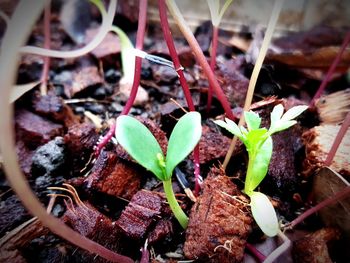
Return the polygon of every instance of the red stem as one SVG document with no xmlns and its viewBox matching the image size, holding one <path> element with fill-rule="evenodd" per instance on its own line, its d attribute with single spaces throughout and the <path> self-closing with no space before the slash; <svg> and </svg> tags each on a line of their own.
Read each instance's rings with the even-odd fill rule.
<svg viewBox="0 0 350 263">
<path fill-rule="evenodd" d="M 263 260 L 267 259 L 265 258 L 267 257 L 258 250 L 251 244 L 250 243 L 246 243 L 246 249 L 249 250 L 249 251 L 260 263 L 265 261 Z"/>
<path fill-rule="evenodd" d="M 139 5 L 138 30 L 137 28 L 137 30 L 136 43 L 135 48 L 141 50 L 143 50 L 143 45 L 146 25 L 147 11 L 148 1 L 146 0 L 140 0 Z M 135 100 L 138 89 L 140 82 L 142 59 L 141 57 L 135 56 L 135 63 L 134 78 L 130 96 L 121 114 L 121 115 L 125 115 L 128 114 Z"/>
<path fill-rule="evenodd" d="M 210 67 L 213 72 L 215 72 L 216 60 L 217 51 L 218 43 L 218 37 L 219 29 L 218 27 L 213 25 L 213 29 L 212 42 L 211 52 Z M 212 89 L 211 85 L 209 85 L 208 90 L 207 110 L 207 113 L 209 113 L 211 108 L 212 100 Z"/>
<path fill-rule="evenodd" d="M 135 61 L 134 78 L 131 91 L 128 100 L 121 113 L 122 116 L 128 114 L 135 100 L 139 85 L 140 85 L 142 58 L 135 56 Z M 140 0 L 139 5 L 139 9 L 138 26 L 136 40 L 136 49 L 143 50 L 143 45 L 146 25 L 148 0 Z M 100 143 L 96 146 L 95 153 L 96 158 L 101 151 L 114 135 L 116 127 L 115 123 L 111 125 L 111 126 L 108 132 L 102 139 Z"/>
<path fill-rule="evenodd" d="M 46 49 L 50 49 L 51 36 L 50 27 L 51 10 L 51 6 L 50 1 L 48 1 L 45 6 L 44 13 L 44 48 Z M 50 58 L 46 56 L 45 55 L 44 60 L 43 69 L 41 78 L 41 82 L 40 91 L 42 95 L 46 95 L 47 93 L 47 83 L 49 70 L 50 64 Z"/>
<path fill-rule="evenodd" d="M 164 0 L 158 0 L 160 19 L 162 29 L 165 40 L 169 50 L 170 55 L 174 64 L 175 70 L 177 71 L 178 75 L 186 100 L 188 106 L 191 111 L 195 111 L 194 104 L 191 95 L 190 90 L 183 72 L 183 68 L 180 63 L 180 62 L 175 46 L 171 33 L 167 17 L 166 5 Z M 199 179 L 200 172 L 199 155 L 199 145 L 197 145 L 194 150 L 194 162 L 195 168 L 194 172 L 195 178 L 195 195 L 198 196 L 200 190 Z"/>
<path fill-rule="evenodd" d="M 348 112 L 345 119 L 338 132 L 330 150 L 325 161 L 324 165 L 326 166 L 330 166 L 336 153 L 338 148 L 350 125 L 350 112 Z"/>
<path fill-rule="evenodd" d="M 292 221 L 289 225 L 290 228 L 294 228 L 295 226 L 303 221 L 309 216 L 322 209 L 323 208 L 336 202 L 339 201 L 344 198 L 348 195 L 350 194 L 350 186 L 347 186 L 342 190 L 335 194 L 333 197 L 325 199 L 325 200 L 316 205 L 316 206 L 309 209 Z"/>
<path fill-rule="evenodd" d="M 321 96 L 325 89 L 333 74 L 336 69 L 337 65 L 338 65 L 345 50 L 348 45 L 349 45 L 350 41 L 350 30 L 346 35 L 343 42 L 338 54 L 337 55 L 329 69 L 319 88 L 313 98 L 310 103 L 310 107 L 313 107 L 315 103 L 316 100 Z"/>
<path fill-rule="evenodd" d="M 204 72 L 208 79 L 210 85 L 212 86 L 213 90 L 221 104 L 228 118 L 232 120 L 236 120 L 238 118 L 232 113 L 230 105 L 217 80 L 214 73 L 211 69 L 210 66 L 190 28 L 187 25 L 182 15 L 178 9 L 174 1 L 167 1 L 168 8 L 171 9 L 171 12 L 180 30 L 183 34 L 191 48 L 194 54 L 197 61 L 201 66 Z"/>
</svg>

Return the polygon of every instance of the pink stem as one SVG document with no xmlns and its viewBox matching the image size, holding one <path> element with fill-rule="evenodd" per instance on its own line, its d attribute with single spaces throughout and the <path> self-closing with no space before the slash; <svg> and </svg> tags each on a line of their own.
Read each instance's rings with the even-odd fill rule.
<svg viewBox="0 0 350 263">
<path fill-rule="evenodd" d="M 328 154 L 324 164 L 326 166 L 330 166 L 336 153 L 338 148 L 350 125 L 350 113 L 349 111 L 339 131 L 338 132 L 336 137 Z"/>
<path fill-rule="evenodd" d="M 313 98 L 310 103 L 310 107 L 313 107 L 315 103 L 316 100 L 321 96 L 325 89 L 333 74 L 336 69 L 337 65 L 338 65 L 345 50 L 348 45 L 349 45 L 350 41 L 350 30 L 346 35 L 338 54 L 337 55 L 329 69 L 319 88 Z"/>
<path fill-rule="evenodd" d="M 334 203 L 344 198 L 348 195 L 350 194 L 350 186 L 347 186 L 342 190 L 337 193 L 332 197 L 328 198 L 316 205 L 316 206 L 309 209 L 292 221 L 289 225 L 290 228 L 294 228 L 295 226 L 303 221 L 308 217 L 318 211 L 325 207 Z"/>
<path fill-rule="evenodd" d="M 267 257 L 258 250 L 251 244 L 250 243 L 246 243 L 246 247 L 249 252 L 261 263 L 262 261 L 263 263 L 266 258 Z"/>
<path fill-rule="evenodd" d="M 216 60 L 217 51 L 218 43 L 218 37 L 219 29 L 218 27 L 213 25 L 213 29 L 212 42 L 211 52 L 210 67 L 213 72 L 215 72 Z M 209 85 L 208 90 L 207 110 L 207 113 L 209 113 L 211 108 L 212 100 L 212 89 L 211 85 Z"/>
<path fill-rule="evenodd" d="M 190 90 L 185 77 L 183 71 L 175 46 L 171 33 L 170 28 L 168 22 L 166 10 L 166 5 L 164 0 L 158 0 L 160 19 L 162 29 L 165 40 L 169 50 L 170 55 L 174 64 L 174 66 L 178 74 L 179 79 L 190 111 L 195 111 L 194 104 L 191 95 Z M 199 177 L 200 173 L 199 154 L 199 145 L 197 145 L 194 150 L 194 161 L 195 167 L 194 171 L 195 179 L 195 195 L 198 196 L 200 190 Z"/>
<path fill-rule="evenodd" d="M 142 58 L 135 56 L 135 63 L 134 78 L 131 91 L 128 100 L 121 113 L 122 116 L 128 114 L 135 100 L 139 85 L 140 85 Z M 136 49 L 143 50 L 143 44 L 145 32 L 146 24 L 148 0 L 140 0 L 139 5 L 139 9 L 138 26 L 136 40 Z M 110 128 L 108 132 L 102 139 L 100 143 L 96 146 L 95 151 L 96 158 L 100 153 L 100 152 L 110 140 L 114 135 L 116 127 L 115 122 Z"/>
<path fill-rule="evenodd" d="M 50 29 L 51 9 L 50 1 L 46 3 L 44 11 L 44 48 L 46 49 L 50 49 L 51 35 Z M 42 95 L 46 95 L 47 93 L 47 83 L 49 70 L 50 64 L 50 58 L 46 56 L 45 55 L 44 60 L 43 69 L 41 79 L 40 91 Z"/>
</svg>

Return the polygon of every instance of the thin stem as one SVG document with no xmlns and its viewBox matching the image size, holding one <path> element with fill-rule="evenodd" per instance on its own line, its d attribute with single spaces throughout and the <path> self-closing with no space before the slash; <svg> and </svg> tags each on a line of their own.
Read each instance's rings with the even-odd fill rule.
<svg viewBox="0 0 350 263">
<path fill-rule="evenodd" d="M 218 82 L 205 57 L 198 43 L 190 29 L 186 23 L 183 17 L 174 0 L 166 0 L 167 5 L 169 10 L 178 26 L 180 30 L 183 34 L 195 55 L 198 62 L 201 66 L 204 72 L 208 79 L 209 83 L 212 87 L 226 114 L 228 118 L 232 120 L 237 119 L 232 112 L 230 105 Z"/>
<path fill-rule="evenodd" d="M 218 42 L 218 37 L 219 29 L 218 27 L 213 25 L 213 26 L 212 45 L 211 50 L 210 67 L 213 72 L 215 72 L 216 61 Z M 210 84 L 208 88 L 207 108 L 207 113 L 209 113 L 211 108 L 212 100 L 212 88 Z"/>
<path fill-rule="evenodd" d="M 50 23 L 51 15 L 51 2 L 50 0 L 46 2 L 46 3 L 44 11 L 44 48 L 46 49 L 50 49 L 51 37 Z M 41 79 L 40 91 L 41 95 L 47 95 L 47 84 L 49 71 L 50 63 L 50 57 L 45 56 L 44 59 L 43 69 Z"/>
<path fill-rule="evenodd" d="M 130 94 L 126 104 L 123 109 L 120 115 L 124 115 L 128 114 L 135 100 L 140 82 L 141 72 L 142 58 L 135 56 L 135 60 L 134 77 L 132 86 Z M 147 10 L 148 0 L 140 0 L 139 8 L 138 27 L 136 39 L 136 49 L 143 50 L 143 44 L 146 26 Z M 116 125 L 114 122 L 110 127 L 109 131 L 107 133 L 102 139 L 100 143 L 96 146 L 95 151 L 95 156 L 99 155 L 101 151 L 114 135 L 115 133 Z"/>
<path fill-rule="evenodd" d="M 136 43 L 135 48 L 141 50 L 143 50 L 143 44 L 145 32 L 146 25 L 147 11 L 148 1 L 146 0 L 140 0 L 139 5 L 138 27 L 136 39 Z M 125 115 L 128 114 L 135 100 L 138 89 L 140 82 L 142 59 L 141 57 L 135 56 L 135 61 L 134 78 L 132 87 L 129 98 L 121 114 L 121 115 Z"/>
<path fill-rule="evenodd" d="M 117 0 L 111 0 L 106 15 L 102 14 L 102 23 L 99 31 L 91 42 L 82 48 L 75 50 L 70 51 L 48 50 L 48 49 L 31 46 L 25 46 L 20 48 L 19 52 L 32 54 L 50 57 L 63 58 L 68 58 L 79 57 L 88 53 L 94 49 L 102 42 L 109 31 L 113 23 L 114 16 L 116 12 Z"/>
<path fill-rule="evenodd" d="M 311 101 L 309 106 L 312 107 L 313 107 L 317 99 L 321 96 L 325 89 L 333 74 L 336 69 L 337 65 L 338 65 L 345 50 L 348 45 L 349 45 L 350 41 L 350 31 L 348 31 L 344 39 L 341 47 L 338 53 L 330 67 L 326 75 L 316 93 Z"/>
<path fill-rule="evenodd" d="M 13 116 L 13 107 L 8 103 L 15 78 L 16 70 L 18 63 L 19 56 L 18 52 L 20 48 L 27 39 L 34 23 L 45 4 L 45 0 L 39 0 L 35 1 L 20 1 L 16 7 L 2 41 L 2 49 L 7 51 L 0 53 L 0 78 L 2 82 L 2 87 L 0 90 L 0 109 L 1 113 L 0 124 L 0 144 L 4 162 L 4 166 L 7 178 L 14 190 L 30 213 L 38 217 L 39 220 L 54 233 L 74 244 L 92 253 L 95 253 L 108 260 L 115 262 L 121 262 L 130 263 L 134 261 L 127 257 L 117 254 L 90 240 L 74 231 L 58 219 L 51 215 L 47 214 L 46 210 L 31 190 L 29 185 L 20 169 L 15 149 L 14 127 L 12 122 Z"/>
<path fill-rule="evenodd" d="M 342 190 L 337 193 L 331 197 L 324 200 L 315 206 L 309 209 L 302 214 L 300 215 L 289 224 L 288 223 L 288 228 L 293 228 L 300 223 L 306 219 L 306 218 L 315 213 L 323 208 L 336 202 L 339 201 L 344 198 L 350 194 L 350 186 L 347 186 Z"/>
<path fill-rule="evenodd" d="M 253 97 L 256 83 L 265 57 L 270 43 L 272 38 L 273 33 L 277 23 L 278 18 L 284 2 L 284 0 L 275 0 L 274 5 L 269 22 L 267 28 L 258 57 L 253 70 L 248 87 L 247 93 L 244 106 L 243 111 L 248 111 L 252 102 Z M 235 135 L 232 140 L 228 151 L 225 157 L 223 164 L 223 167 L 225 170 L 229 162 L 234 151 L 237 140 Z M 243 113 L 237 126 L 242 126 L 245 122 Z"/>
<path fill-rule="evenodd" d="M 178 203 L 174 194 L 172 187 L 172 182 L 170 178 L 169 180 L 163 181 L 163 185 L 165 194 L 170 207 L 176 218 L 180 224 L 183 228 L 184 229 L 186 229 L 188 224 L 188 218 Z"/>
<path fill-rule="evenodd" d="M 185 77 L 183 71 L 175 46 L 171 33 L 167 18 L 165 0 L 158 0 L 159 10 L 160 20 L 163 33 L 168 49 L 174 65 L 176 71 L 177 71 L 180 82 L 181 85 L 190 111 L 195 111 L 195 109 L 189 88 Z"/>
<path fill-rule="evenodd" d="M 350 125 L 350 113 L 349 111 L 340 128 L 333 143 L 325 161 L 324 165 L 326 166 L 330 166 L 338 149 L 338 148 L 344 137 Z"/>
<path fill-rule="evenodd" d="M 252 245 L 253 244 L 247 243 L 246 245 L 246 249 L 250 251 L 249 252 L 260 262 L 263 262 L 266 258 L 267 257 L 263 254 Z"/>
<path fill-rule="evenodd" d="M 165 1 L 163 0 L 158 0 L 160 19 L 162 29 L 165 40 L 176 71 L 177 71 L 181 86 L 183 90 L 186 100 L 188 106 L 190 111 L 195 111 L 194 104 L 191 95 L 190 90 L 183 72 L 183 68 L 180 63 L 180 62 L 175 46 L 171 33 L 167 17 Z M 195 167 L 194 171 L 195 179 L 195 195 L 198 196 L 200 190 L 199 177 L 200 173 L 199 154 L 199 145 L 197 145 L 194 150 L 194 163 Z"/>
<path fill-rule="evenodd" d="M 251 187 L 251 180 L 253 179 L 253 175 L 251 171 L 252 171 L 253 165 L 254 165 L 256 161 L 255 160 L 256 155 L 252 154 L 249 154 L 248 166 L 247 169 L 245 181 L 244 188 L 244 193 L 248 195 L 249 196 L 251 196 L 252 192 L 255 189 L 250 189 Z"/>
<path fill-rule="evenodd" d="M 272 263 L 285 252 L 290 248 L 292 243 L 284 233 L 279 230 L 278 235 L 283 241 L 283 244 L 281 245 L 277 248 L 265 259 L 264 263 Z"/>
</svg>

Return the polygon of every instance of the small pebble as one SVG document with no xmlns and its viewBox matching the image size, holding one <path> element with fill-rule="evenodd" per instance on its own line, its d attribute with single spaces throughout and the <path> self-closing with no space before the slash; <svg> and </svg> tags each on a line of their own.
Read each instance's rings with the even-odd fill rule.
<svg viewBox="0 0 350 263">
<path fill-rule="evenodd" d="M 54 175 L 62 169 L 65 162 L 65 148 L 64 141 L 62 137 L 56 137 L 56 138 L 41 146 L 36 150 L 33 157 L 32 172 L 33 176 L 41 176 L 50 175 L 48 176 Z"/>
<path fill-rule="evenodd" d="M 86 105 L 86 110 L 88 110 L 95 114 L 103 114 L 106 110 L 104 105 L 100 104 L 89 104 L 91 105 Z"/>
<path fill-rule="evenodd" d="M 77 114 L 84 114 L 85 110 L 85 108 L 81 106 L 78 106 L 74 108 L 74 112 Z"/>
<path fill-rule="evenodd" d="M 152 79 L 153 77 L 153 72 L 151 67 L 149 63 L 144 63 L 142 64 L 141 73 L 141 79 L 148 80 Z"/>
<path fill-rule="evenodd" d="M 101 87 L 97 87 L 93 92 L 92 97 L 96 99 L 104 99 L 106 97 L 107 93 L 105 87 L 106 86 L 99 86 Z"/>
<path fill-rule="evenodd" d="M 120 79 L 122 75 L 121 72 L 114 69 L 110 69 L 105 72 L 104 77 L 106 82 L 112 84 L 116 84 Z"/>
</svg>

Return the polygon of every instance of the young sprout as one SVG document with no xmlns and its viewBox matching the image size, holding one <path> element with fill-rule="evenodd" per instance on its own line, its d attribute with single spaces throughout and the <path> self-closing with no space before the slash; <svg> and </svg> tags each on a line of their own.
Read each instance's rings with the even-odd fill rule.
<svg viewBox="0 0 350 263">
<path fill-rule="evenodd" d="M 123 30 L 116 26 L 111 26 L 110 30 L 118 35 L 120 41 L 121 51 L 122 68 L 123 72 L 123 77 L 120 81 L 120 89 L 125 95 L 129 96 L 134 79 L 135 63 L 135 54 L 134 50 L 135 50 L 134 46 L 130 40 L 127 35 Z M 101 0 L 90 0 L 99 10 L 103 16 L 107 16 L 107 12 Z M 135 99 L 138 100 L 148 100 L 148 95 L 145 90 L 138 86 L 138 94 L 140 98 Z M 142 96 L 145 99 L 141 99 Z"/>
<path fill-rule="evenodd" d="M 185 229 L 188 223 L 188 218 L 176 200 L 172 187 L 171 177 L 175 168 L 194 148 L 200 139 L 202 130 L 201 125 L 201 115 L 197 112 L 189 112 L 180 118 L 173 130 L 169 139 L 166 156 L 164 156 L 160 146 L 151 132 L 140 122 L 134 118 L 125 115 L 117 117 L 116 139 L 127 152 L 142 166 L 153 173 L 157 178 L 163 182 L 164 191 L 170 207 L 181 226 Z"/>
<path fill-rule="evenodd" d="M 265 128 L 260 128 L 261 120 L 258 114 L 251 111 L 243 113 L 247 124 L 247 129 L 242 126 L 239 127 L 232 121 L 226 118 L 226 122 L 219 120 L 214 122 L 218 125 L 224 128 L 239 138 L 244 144 L 247 150 L 249 159 L 245 182 L 244 191 L 251 199 L 251 206 L 253 217 L 263 232 L 268 236 L 275 236 L 279 230 L 277 217 L 274 209 L 268 198 L 262 193 L 254 191 L 265 177 L 267 173 L 272 154 L 273 145 L 271 135 L 277 132 L 287 129 L 298 122 L 294 119 L 307 109 L 307 106 L 297 106 L 290 109 L 285 113 L 283 115 L 284 107 L 280 104 L 275 106 L 270 115 L 271 121 L 270 127 L 268 130 Z"/>
<path fill-rule="evenodd" d="M 234 0 L 226 0 L 220 11 L 220 0 L 207 0 L 208 5 L 209 7 L 212 23 L 214 27 L 218 27 L 222 19 L 223 15 L 226 11 L 229 6 L 233 1 Z"/>
<path fill-rule="evenodd" d="M 223 6 L 220 11 L 220 0 L 207 0 L 208 5 L 209 7 L 213 29 L 212 40 L 211 51 L 210 66 L 213 72 L 215 70 L 216 60 L 216 56 L 218 43 L 219 25 L 223 16 L 223 15 L 233 0 L 226 0 Z M 208 89 L 207 111 L 208 112 L 210 111 L 212 99 L 212 88 L 210 85 Z"/>
</svg>

